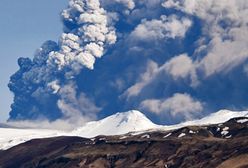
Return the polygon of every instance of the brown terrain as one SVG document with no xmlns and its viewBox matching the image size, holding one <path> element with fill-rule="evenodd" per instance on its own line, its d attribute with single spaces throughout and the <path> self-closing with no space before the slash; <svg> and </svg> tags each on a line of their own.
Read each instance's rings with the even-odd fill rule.
<svg viewBox="0 0 248 168">
<path fill-rule="evenodd" d="M 19 145 L 5 151 L 0 151 L 0 168 L 248 168 L 248 118 L 243 118 L 232 119 L 223 124 L 204 126 L 192 126 L 170 131 L 148 131 L 144 133 L 137 134 L 131 133 L 119 136 L 99 136 L 93 139 L 89 139 L 77 137 L 59 137 L 43 139 L 35 139 Z"/>
</svg>

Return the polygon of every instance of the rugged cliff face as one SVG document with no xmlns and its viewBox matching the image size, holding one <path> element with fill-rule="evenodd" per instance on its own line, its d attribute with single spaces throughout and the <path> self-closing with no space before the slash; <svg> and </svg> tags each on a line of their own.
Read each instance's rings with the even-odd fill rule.
<svg viewBox="0 0 248 168">
<path fill-rule="evenodd" d="M 86 168 L 141 168 L 145 167 L 156 168 L 211 168 L 215 167 L 222 168 L 248 168 L 248 118 L 243 117 L 232 119 L 222 124 L 203 126 L 192 126 L 170 131 L 159 130 L 136 133 L 131 133 L 119 136 L 99 136 L 93 139 L 89 139 L 76 137 L 59 137 L 53 138 L 32 140 L 20 145 L 14 147 L 5 151 L 0 152 L 0 168 L 58 168 L 56 167 L 71 168 L 77 167 Z"/>
</svg>

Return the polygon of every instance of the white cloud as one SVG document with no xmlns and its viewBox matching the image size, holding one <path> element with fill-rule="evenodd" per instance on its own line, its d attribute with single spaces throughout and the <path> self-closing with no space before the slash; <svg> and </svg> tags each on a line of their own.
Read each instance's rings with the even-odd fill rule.
<svg viewBox="0 0 248 168">
<path fill-rule="evenodd" d="M 102 0 L 102 3 L 106 5 L 113 4 L 117 4 L 115 3 L 119 4 L 118 3 L 122 5 L 128 9 L 131 10 L 135 8 L 135 0 Z"/>
<path fill-rule="evenodd" d="M 139 94 L 146 85 L 149 84 L 159 71 L 159 67 L 158 66 L 155 62 L 151 61 L 149 61 L 147 67 L 146 72 L 142 74 L 141 75 L 137 83 L 130 87 L 125 91 L 123 95 L 127 97 L 128 98 L 139 95 Z"/>
<path fill-rule="evenodd" d="M 88 120 L 90 120 L 95 119 L 97 114 L 101 109 L 102 108 L 97 107 L 93 101 L 91 100 L 83 93 L 78 94 L 76 90 L 76 87 L 74 83 L 70 83 L 60 88 L 59 92 L 60 98 L 57 103 L 58 106 L 63 114 L 64 118 L 75 119 L 75 121 L 78 117 L 82 117 Z"/>
<path fill-rule="evenodd" d="M 108 17 L 106 11 L 102 8 L 101 8 L 99 0 L 90 0 L 84 1 L 74 0 L 70 0 L 69 4 L 69 8 L 62 12 L 62 19 L 73 23 L 79 26 L 77 28 L 72 30 L 68 30 L 70 33 L 63 33 L 60 39 L 60 50 L 53 52 L 49 54 L 48 65 L 53 67 L 56 66 L 60 71 L 64 68 L 68 68 L 74 71 L 70 75 L 76 75 L 84 67 L 91 69 L 95 68 L 94 67 L 95 59 L 103 56 L 105 47 L 112 44 L 116 43 L 116 36 L 114 28 L 108 22 Z M 75 11 L 79 12 L 79 17 L 74 17 Z"/>
<path fill-rule="evenodd" d="M 177 16 L 173 15 L 168 17 L 164 15 L 162 15 L 159 19 L 147 20 L 143 20 L 135 29 L 130 35 L 131 40 L 141 40 L 143 41 L 158 40 L 170 38 L 178 38 L 176 37 L 182 38 L 186 35 L 185 34 L 191 25 L 191 21 L 189 19 L 182 17 L 184 18 L 178 18 Z"/>
<path fill-rule="evenodd" d="M 243 41 L 239 39 L 235 41 L 231 40 L 226 40 L 224 41 L 218 37 L 216 37 L 210 42 L 209 47 L 208 54 L 200 61 L 198 65 L 200 69 L 203 69 L 207 77 L 208 76 L 209 76 L 216 73 L 222 72 L 226 73 L 245 61 L 248 57 L 248 40 Z M 243 34 L 248 38 L 248 31 L 247 31 Z"/>
<path fill-rule="evenodd" d="M 52 89 L 53 93 L 54 94 L 55 94 L 59 91 L 60 87 L 60 85 L 59 85 L 57 80 L 56 80 L 54 81 L 53 81 L 49 83 L 48 82 L 48 87 L 50 87 Z"/>
<path fill-rule="evenodd" d="M 100 24 L 104 23 L 105 24 L 107 23 L 107 19 L 105 15 L 104 14 L 99 12 L 95 12 L 94 14 L 90 13 L 83 13 L 79 16 L 78 23 L 80 24 L 91 23 L 96 24 Z"/>
<path fill-rule="evenodd" d="M 73 68 L 75 72 L 79 72 L 80 71 L 82 66 L 84 66 L 88 68 L 89 69 L 94 69 L 95 58 L 92 54 L 83 52 L 79 53 L 78 55 L 76 55 L 74 60 L 75 60 L 74 64 L 71 65 L 73 65 L 72 68 Z"/>
<path fill-rule="evenodd" d="M 19 128 L 25 128 L 44 129 L 48 129 L 57 130 L 70 131 L 75 129 L 76 128 L 81 127 L 91 120 L 88 120 L 88 119 L 81 116 L 76 117 L 78 118 L 71 119 L 73 118 L 62 119 L 58 119 L 54 121 L 50 121 L 46 119 L 29 120 L 15 121 L 10 121 L 9 120 L 8 125 Z"/>
<path fill-rule="evenodd" d="M 135 2 L 132 0 L 114 0 L 117 2 L 122 4 L 127 7 L 127 8 L 132 10 L 132 8 L 133 10 L 135 6 Z"/>
<path fill-rule="evenodd" d="M 194 65 L 190 57 L 189 57 L 185 54 L 181 54 L 183 55 L 176 56 L 172 58 L 172 59 L 165 63 L 164 67 L 165 71 L 171 75 L 175 79 L 181 78 L 185 78 L 191 74 L 194 73 Z"/>
<path fill-rule="evenodd" d="M 198 84 L 198 81 L 196 73 L 196 66 L 195 64 L 190 57 L 186 54 L 181 54 L 181 55 L 173 57 L 173 58 L 167 61 L 163 64 L 159 66 L 156 62 L 150 61 L 148 62 L 147 67 L 145 72 L 141 74 L 136 83 L 130 87 L 125 91 L 123 95 L 128 98 L 138 96 L 142 91 L 142 89 L 150 84 L 154 83 L 159 80 L 167 80 L 166 76 L 171 76 L 175 81 L 179 79 L 185 79 L 189 77 L 191 81 L 191 86 L 194 86 Z"/>
<path fill-rule="evenodd" d="M 203 23 L 202 28 L 203 35 L 202 39 L 206 38 L 210 38 L 209 42 L 204 44 L 201 43 L 197 51 L 201 51 L 201 47 L 208 51 L 203 59 L 199 61 L 198 67 L 204 71 L 206 76 L 221 72 L 227 72 L 231 70 L 248 58 L 248 17 L 247 19 L 248 11 L 248 4 L 246 0 L 227 1 L 225 0 L 179 0 L 166 0 L 162 5 L 167 8 L 175 8 L 191 15 L 193 15 L 201 19 Z M 201 46 L 205 45 L 205 47 Z"/>
<path fill-rule="evenodd" d="M 85 46 L 85 50 L 89 52 L 91 54 L 98 58 L 99 58 L 103 55 L 104 49 L 102 46 L 95 43 L 90 43 Z"/>
<path fill-rule="evenodd" d="M 160 7 L 161 1 L 163 0 L 151 0 L 153 1 L 149 0 L 136 0 L 138 4 L 139 3 L 142 3 L 140 4 L 147 5 L 145 6 L 149 9 L 153 8 L 158 9 L 156 8 Z"/>
<path fill-rule="evenodd" d="M 203 106 L 201 102 L 194 99 L 189 95 L 187 94 L 176 93 L 171 97 L 167 99 L 152 99 L 144 100 L 140 105 L 141 108 L 157 114 L 165 114 L 169 113 L 172 117 L 182 116 L 186 119 L 188 120 L 193 118 L 203 110 Z"/>
</svg>

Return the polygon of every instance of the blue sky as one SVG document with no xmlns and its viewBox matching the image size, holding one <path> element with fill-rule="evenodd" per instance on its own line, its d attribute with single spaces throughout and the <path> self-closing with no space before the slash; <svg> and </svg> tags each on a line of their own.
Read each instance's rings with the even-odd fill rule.
<svg viewBox="0 0 248 168">
<path fill-rule="evenodd" d="M 1 41 L 2 47 L 1 54 L 5 61 L 1 63 L 2 91 L 1 103 L 2 118 L 6 119 L 11 97 L 7 89 L 8 77 L 12 75 L 9 87 L 15 96 L 10 114 L 10 120 L 28 120 L 46 119 L 53 121 L 60 119 L 72 122 L 79 121 L 97 120 L 115 113 L 134 109 L 142 111 L 153 121 L 160 124 L 170 124 L 202 117 L 208 114 L 222 109 L 239 110 L 246 110 L 248 106 L 248 39 L 248 20 L 246 15 L 248 11 L 247 0 L 232 1 L 220 0 L 151 0 L 70 0 L 69 5 L 61 1 L 42 1 L 37 2 L 25 1 L 18 2 L 10 1 L 2 1 L 1 20 Z M 19 69 L 16 63 L 18 57 L 27 57 L 31 59 L 19 58 Z M 59 12 L 64 8 L 65 9 L 59 17 Z M 42 44 L 42 47 L 34 53 Z"/>
<path fill-rule="evenodd" d="M 66 0 L 8 0 L 1 0 L 0 3 L 0 43 L 1 47 L 0 52 L 0 56 L 3 61 L 0 62 L 0 91 L 1 95 L 0 102 L 0 122 L 1 122 L 7 119 L 10 109 L 10 105 L 12 102 L 12 95 L 9 90 L 7 86 L 9 81 L 9 77 L 18 69 L 17 64 L 17 60 L 20 56 L 27 57 L 32 57 L 35 50 L 45 41 L 49 39 L 57 40 L 62 31 L 62 25 L 59 19 L 59 14 L 67 5 L 68 1 Z"/>
</svg>

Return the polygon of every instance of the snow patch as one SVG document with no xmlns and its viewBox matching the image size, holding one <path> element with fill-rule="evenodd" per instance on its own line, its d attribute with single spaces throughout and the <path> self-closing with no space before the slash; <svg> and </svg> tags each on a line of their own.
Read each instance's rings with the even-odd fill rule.
<svg viewBox="0 0 248 168">
<path fill-rule="evenodd" d="M 179 138 L 186 136 L 186 134 L 185 133 L 181 133 L 178 137 Z"/>
<path fill-rule="evenodd" d="M 220 133 L 224 136 L 225 136 L 230 132 L 225 130 L 224 130 Z"/>
<path fill-rule="evenodd" d="M 191 130 L 189 132 L 190 134 L 194 134 L 197 133 Z"/>
<path fill-rule="evenodd" d="M 148 134 L 146 134 L 142 136 L 140 137 L 143 138 L 149 139 L 150 137 L 150 135 Z"/>
<path fill-rule="evenodd" d="M 225 131 L 229 130 L 229 127 L 225 127 L 221 130 Z"/>
<path fill-rule="evenodd" d="M 166 138 L 172 135 L 172 133 L 170 133 L 166 135 L 162 138 Z"/>
<path fill-rule="evenodd" d="M 120 140 L 128 138 L 128 136 L 122 136 L 119 138 Z"/>
<path fill-rule="evenodd" d="M 236 123 L 244 123 L 248 122 L 248 119 L 241 119 L 236 121 L 238 122 Z"/>
</svg>

